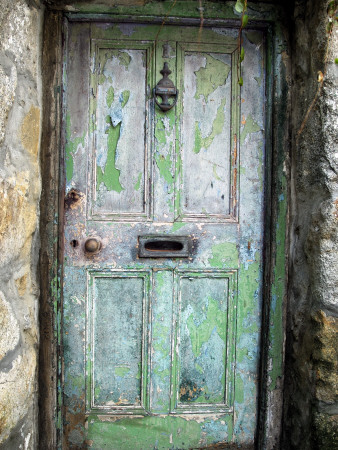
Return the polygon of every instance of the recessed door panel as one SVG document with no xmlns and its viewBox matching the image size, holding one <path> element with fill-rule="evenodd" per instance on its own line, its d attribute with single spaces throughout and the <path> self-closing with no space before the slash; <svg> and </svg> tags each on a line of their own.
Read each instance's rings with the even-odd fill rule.
<svg viewBox="0 0 338 450">
<path fill-rule="evenodd" d="M 173 367 L 177 367 L 177 372 L 174 376 L 176 391 L 176 395 L 173 399 L 175 412 L 200 413 L 211 410 L 215 412 L 227 411 L 231 410 L 232 386 L 232 365 L 231 342 L 228 338 L 233 335 L 233 312 L 237 294 L 236 289 L 237 272 L 222 272 L 201 271 L 197 272 L 177 272 L 177 315 L 176 342 Z"/>
<path fill-rule="evenodd" d="M 90 371 L 87 375 L 87 384 L 90 394 L 89 409 L 122 410 L 127 409 L 133 411 L 132 407 L 143 407 L 145 400 L 142 390 L 146 380 L 142 379 L 147 369 L 147 343 L 149 279 L 149 274 L 140 272 L 113 272 L 89 272 L 89 294 L 88 315 L 87 319 L 88 329 L 86 348 L 89 349 L 87 356 L 87 367 L 90 367 Z"/>
<path fill-rule="evenodd" d="M 234 49 L 223 48 L 219 45 L 183 44 L 178 47 L 178 60 L 183 65 L 179 68 L 182 76 L 181 86 L 182 90 L 181 103 L 182 112 L 181 127 L 182 184 L 180 212 L 185 219 L 207 221 L 228 218 L 233 214 L 233 207 L 232 196 L 236 190 L 236 180 L 232 179 L 232 170 L 237 163 L 236 157 L 233 153 L 234 145 L 231 122 L 237 107 L 236 101 L 232 103 L 232 95 L 236 98 L 236 84 L 232 84 L 235 71 L 236 54 L 232 55 Z"/>
<path fill-rule="evenodd" d="M 93 216 L 99 218 L 112 218 L 121 220 L 146 217 L 150 207 L 149 188 L 149 160 L 148 156 L 149 146 L 147 129 L 151 126 L 149 116 L 147 100 L 147 87 L 149 83 L 149 70 L 147 63 L 151 49 L 151 45 L 141 43 L 123 44 L 112 42 L 93 41 L 92 45 L 93 49 L 92 56 L 94 63 L 94 68 L 91 78 L 91 88 L 93 93 L 91 103 L 93 114 L 91 125 L 93 129 L 93 176 L 92 183 L 93 187 L 92 196 L 93 200 L 92 211 Z"/>
</svg>

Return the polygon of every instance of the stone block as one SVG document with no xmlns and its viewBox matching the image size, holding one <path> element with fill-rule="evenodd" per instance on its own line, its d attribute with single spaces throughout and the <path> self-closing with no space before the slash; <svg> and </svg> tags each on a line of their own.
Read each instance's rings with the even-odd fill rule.
<svg viewBox="0 0 338 450">
<path fill-rule="evenodd" d="M 322 414 L 316 414 L 314 419 L 315 433 L 315 444 L 314 448 L 319 450 L 332 450 L 338 448 L 338 415 L 331 415 L 320 413 Z"/>
<path fill-rule="evenodd" d="M 4 294 L 0 290 L 0 362 L 5 357 L 8 352 L 13 351 L 18 344 L 20 335 L 18 322 L 15 317 L 11 306 L 9 302 L 5 298 Z"/>
<path fill-rule="evenodd" d="M 29 410 L 35 408 L 34 396 L 36 387 L 36 353 L 34 348 L 27 348 L 25 353 L 16 357 L 12 363 L 11 369 L 7 372 L 0 372 L 0 447 L 4 444 L 6 449 L 5 441 L 10 435 L 12 429 L 25 417 Z M 32 423 L 31 432 L 34 431 L 35 426 Z M 22 436 L 22 441 L 25 442 L 26 436 Z M 25 448 L 33 448 L 31 445 Z"/>
<path fill-rule="evenodd" d="M 19 257 L 20 253 L 22 258 L 23 253 L 27 253 L 26 257 L 30 251 L 31 237 L 37 226 L 37 205 L 29 201 L 29 192 L 32 188 L 30 184 L 30 179 L 28 171 L 23 171 L 14 178 L 0 179 L 0 203 L 2 206 L 0 213 L 0 252 L 2 256 L 0 264 L 0 267 L 10 264 L 14 259 Z"/>
</svg>

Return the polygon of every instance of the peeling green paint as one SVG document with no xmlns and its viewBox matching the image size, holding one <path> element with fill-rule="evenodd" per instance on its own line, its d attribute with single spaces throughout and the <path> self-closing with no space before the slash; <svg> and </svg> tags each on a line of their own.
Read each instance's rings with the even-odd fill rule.
<svg viewBox="0 0 338 450">
<path fill-rule="evenodd" d="M 102 73 L 98 76 L 97 81 L 99 86 L 100 85 L 104 84 L 106 80 L 106 76 Z"/>
<path fill-rule="evenodd" d="M 206 314 L 206 319 L 200 324 L 196 325 L 194 319 L 193 314 L 190 315 L 187 320 L 187 325 L 192 345 L 193 352 L 195 357 L 200 355 L 203 344 L 209 340 L 213 330 L 216 329 L 218 334 L 225 344 L 226 336 L 226 324 L 225 315 L 220 313 L 218 302 L 214 300 L 209 296 L 208 299 L 208 304 Z"/>
<path fill-rule="evenodd" d="M 114 88 L 111 86 L 110 86 L 107 92 L 106 102 L 109 109 L 114 101 Z"/>
<path fill-rule="evenodd" d="M 244 393 L 245 389 L 244 388 L 244 384 L 242 379 L 240 375 L 237 375 L 236 378 L 235 382 L 236 384 L 236 402 L 239 403 L 243 403 L 244 401 Z"/>
<path fill-rule="evenodd" d="M 141 379 L 142 375 L 142 363 L 140 362 L 138 362 L 138 370 L 136 375 L 136 379 L 139 379 L 137 380 Z"/>
<path fill-rule="evenodd" d="M 116 376 L 123 377 L 130 372 L 130 368 L 128 367 L 118 366 L 114 368 L 114 373 Z"/>
<path fill-rule="evenodd" d="M 100 62 L 102 66 L 103 70 L 107 59 L 112 59 L 113 57 L 118 58 L 119 64 L 120 66 L 124 66 L 127 70 L 131 61 L 131 57 L 128 53 L 127 51 L 114 49 L 108 50 L 104 52 L 103 58 Z"/>
<path fill-rule="evenodd" d="M 240 142 L 242 146 L 248 134 L 257 132 L 261 131 L 261 127 L 254 121 L 251 115 L 250 115 L 246 118 L 245 123 L 240 135 Z"/>
<path fill-rule="evenodd" d="M 261 86 L 262 81 L 262 77 L 254 77 L 254 78 L 256 81 L 259 87 Z"/>
<path fill-rule="evenodd" d="M 241 263 L 240 270 L 242 273 L 239 284 L 240 298 L 240 303 L 238 307 L 238 326 L 245 329 L 246 333 L 246 339 L 252 339 L 252 336 L 257 335 L 258 326 L 255 320 L 247 323 L 247 318 L 250 311 L 254 311 L 256 306 L 257 298 L 255 294 L 257 287 L 257 281 L 260 275 L 260 260 L 258 259 L 246 265 Z M 244 362 L 253 357 L 249 354 L 247 346 L 244 344 L 237 346 L 236 358 L 238 363 Z"/>
<path fill-rule="evenodd" d="M 172 227 L 172 232 L 174 232 L 178 230 L 188 224 L 180 222 L 175 222 Z"/>
<path fill-rule="evenodd" d="M 134 188 L 137 192 L 140 189 L 141 181 L 143 173 L 141 171 L 138 176 L 137 182 L 135 183 Z"/>
<path fill-rule="evenodd" d="M 203 369 L 199 364 L 195 363 L 195 369 L 201 374 L 203 374 L 204 370 L 203 372 Z"/>
<path fill-rule="evenodd" d="M 98 398 L 100 395 L 101 391 L 101 387 L 99 386 L 95 386 L 94 390 L 94 394 L 95 398 Z"/>
<path fill-rule="evenodd" d="M 123 188 L 119 180 L 120 174 L 120 170 L 116 168 L 116 152 L 117 146 L 120 136 L 121 126 L 121 122 L 114 127 L 111 123 L 108 132 L 107 144 L 108 148 L 107 161 L 104 171 L 102 170 L 100 166 L 97 166 L 97 189 L 99 190 L 101 183 L 104 183 L 108 190 L 112 190 L 120 193 L 123 189 Z"/>
<path fill-rule="evenodd" d="M 130 95 L 130 91 L 128 90 L 124 90 L 122 93 L 122 98 L 121 107 L 124 108 L 124 107 L 127 103 L 129 99 Z"/>
<path fill-rule="evenodd" d="M 199 123 L 196 120 L 195 125 L 195 138 L 194 147 L 193 149 L 194 153 L 198 154 L 202 148 L 203 144 L 203 140 L 201 134 Z"/>
<path fill-rule="evenodd" d="M 158 370 L 160 369 L 154 369 L 154 373 L 157 375 L 164 381 L 169 378 L 170 374 L 170 370 L 168 369 Z"/>
<path fill-rule="evenodd" d="M 156 290 L 157 295 L 161 295 L 162 290 L 165 284 L 166 278 L 166 271 L 163 271 L 156 274 L 157 283 Z"/>
<path fill-rule="evenodd" d="M 171 110 L 167 115 L 167 116 L 169 120 L 169 130 L 172 130 L 175 126 L 177 117 L 175 113 L 175 110 Z"/>
<path fill-rule="evenodd" d="M 212 417 L 206 418 L 204 429 L 213 429 L 215 438 L 202 431 L 199 423 L 193 420 L 187 420 L 180 417 L 147 417 L 123 418 L 115 420 L 114 423 L 101 421 L 98 421 L 95 416 L 89 416 L 88 421 L 88 439 L 90 440 L 95 436 L 95 448 L 100 449 L 111 448 L 111 443 L 114 442 L 114 448 L 124 449 L 125 448 L 136 449 L 140 447 L 140 442 L 142 442 L 144 448 L 171 449 L 180 449 L 187 448 L 186 443 L 190 441 L 189 447 L 198 448 L 213 444 L 218 441 L 224 441 L 231 438 L 233 428 L 231 416 L 224 415 L 216 418 Z"/>
<path fill-rule="evenodd" d="M 226 266 L 233 267 L 237 267 L 238 263 L 238 252 L 237 247 L 235 243 L 219 243 L 221 244 L 216 244 L 212 246 L 212 258 L 209 258 L 209 262 L 212 267 L 216 267 L 221 268 Z"/>
<path fill-rule="evenodd" d="M 95 448 L 100 449 L 111 448 L 111 443 L 114 442 L 114 448 L 122 448 L 138 449 L 141 441 L 144 448 L 184 448 L 184 442 L 187 438 L 196 448 L 201 438 L 201 432 L 200 425 L 196 422 L 177 417 L 167 416 L 169 417 L 145 417 L 141 418 L 137 417 L 129 419 L 128 418 L 118 419 L 113 423 L 105 422 L 97 422 L 93 416 L 93 420 L 89 416 L 88 439 L 95 436 Z"/>
<path fill-rule="evenodd" d="M 159 170 L 160 174 L 165 180 L 168 184 L 169 185 L 173 185 L 174 180 L 171 171 L 172 164 L 170 152 L 165 158 L 163 155 L 159 155 L 158 153 L 155 153 L 155 160 Z"/>
<path fill-rule="evenodd" d="M 157 120 L 155 130 L 155 137 L 158 143 L 158 144 L 165 145 L 166 143 L 166 136 L 164 124 L 163 124 L 162 120 Z"/>
<path fill-rule="evenodd" d="M 153 345 L 153 349 L 162 352 L 167 352 L 167 345 L 166 336 L 168 331 L 166 327 L 161 324 L 155 324 L 153 328 L 153 333 L 156 337 L 156 340 L 154 340 Z"/>
<path fill-rule="evenodd" d="M 76 375 L 78 376 L 69 376 L 69 377 L 67 381 L 69 385 L 71 391 L 76 391 L 81 392 L 82 388 L 84 385 L 84 377 L 80 375 Z"/>
<path fill-rule="evenodd" d="M 218 59 L 209 54 L 205 54 L 206 62 L 205 67 L 202 67 L 195 72 L 196 76 L 196 91 L 195 98 L 197 99 L 202 95 L 207 103 L 208 97 L 212 93 L 220 86 L 224 85 L 231 69 L 229 65 Z"/>
<path fill-rule="evenodd" d="M 217 173 L 217 164 L 213 164 L 213 174 L 216 180 L 223 181 L 223 182 L 226 180 L 224 180 L 220 177 L 219 176 Z"/>
<path fill-rule="evenodd" d="M 225 116 L 224 111 L 226 100 L 227 99 L 223 98 L 220 105 L 217 109 L 215 120 L 213 121 L 212 130 L 209 136 L 202 138 L 200 128 L 198 122 L 195 122 L 195 141 L 193 150 L 195 154 L 199 153 L 202 148 L 208 149 L 212 143 L 214 139 L 217 135 L 221 134 L 224 126 L 224 122 Z"/>
<path fill-rule="evenodd" d="M 128 68 L 131 61 L 131 56 L 125 51 L 119 51 L 118 55 L 120 63 L 120 65 L 122 65 Z"/>
<path fill-rule="evenodd" d="M 209 390 L 205 387 L 200 389 L 204 393 L 198 397 L 194 400 L 194 403 L 208 403 L 209 397 L 210 399 L 210 394 Z M 212 403 L 214 402 L 217 403 L 222 403 L 223 399 L 224 401 L 223 395 L 217 395 L 219 396 L 213 395 L 211 404 Z"/>
<path fill-rule="evenodd" d="M 70 117 L 71 116 L 67 115 L 66 120 L 66 140 L 65 151 L 66 173 L 66 179 L 68 183 L 73 179 L 74 165 L 73 157 L 77 151 L 79 145 L 85 146 L 85 140 L 84 135 L 81 137 L 77 137 L 72 139 L 71 134 L 71 122 Z"/>
<path fill-rule="evenodd" d="M 96 81 L 94 84 L 93 76 L 91 73 L 91 87 L 92 85 L 91 91 L 92 91 L 90 96 L 89 107 L 89 133 L 90 135 L 95 131 L 97 126 L 96 119 L 97 98 L 96 91 L 97 90 Z"/>
</svg>

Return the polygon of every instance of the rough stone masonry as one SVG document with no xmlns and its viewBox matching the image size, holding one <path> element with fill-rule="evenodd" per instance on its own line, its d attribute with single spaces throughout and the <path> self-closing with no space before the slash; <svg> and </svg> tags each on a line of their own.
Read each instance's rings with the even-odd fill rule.
<svg viewBox="0 0 338 450">
<path fill-rule="evenodd" d="M 327 70 L 325 74 L 328 17 L 327 12 L 328 0 L 298 0 L 288 2 L 287 13 L 289 20 L 289 57 L 292 67 L 290 133 L 290 169 L 289 292 L 287 305 L 285 386 L 282 449 L 332 449 L 338 446 L 337 360 L 338 296 L 338 236 L 337 232 L 338 216 L 338 123 L 337 66 L 333 59 L 338 57 L 338 30 L 336 25 L 329 45 Z M 38 386 L 37 365 L 39 345 L 38 317 L 39 291 L 38 262 L 40 247 L 39 231 L 40 171 L 39 148 L 42 116 L 40 62 L 42 49 L 41 32 L 45 6 L 37 0 L 0 0 L 0 447 L 4 449 L 38 449 L 37 410 Z M 302 133 L 297 133 L 318 87 L 318 70 L 325 73 L 324 87 Z M 56 2 L 46 1 L 46 7 Z"/>
<path fill-rule="evenodd" d="M 291 21 L 289 29 L 292 73 L 291 132 L 292 133 L 290 154 L 291 168 L 290 192 L 291 223 L 289 231 L 290 244 L 289 255 L 289 290 L 287 310 L 286 369 L 284 400 L 284 441 L 288 448 L 305 448 L 332 449 L 338 447 L 338 233 L 338 96 L 337 91 L 338 65 L 333 62 L 338 55 L 338 25 L 334 25 L 330 41 L 328 46 L 328 28 L 331 20 L 328 15 L 328 6 L 337 8 L 337 1 L 293 1 L 289 13 Z M 326 73 L 323 88 L 302 132 L 300 132 L 305 115 L 315 97 L 322 74 Z"/>
<path fill-rule="evenodd" d="M 37 7 L 30 7 L 25 0 L 1 0 L 0 9 L 0 218 L 0 443 L 4 443 L 4 448 L 36 448 L 37 396 L 37 370 L 38 332 L 37 318 L 39 291 L 37 270 L 39 249 L 39 236 L 38 232 L 40 187 L 39 149 L 41 108 L 40 99 L 40 34 L 42 11 Z"/>
</svg>

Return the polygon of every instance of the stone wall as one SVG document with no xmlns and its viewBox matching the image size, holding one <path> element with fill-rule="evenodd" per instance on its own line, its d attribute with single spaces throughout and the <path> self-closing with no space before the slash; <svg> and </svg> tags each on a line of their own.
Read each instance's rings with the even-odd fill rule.
<svg viewBox="0 0 338 450">
<path fill-rule="evenodd" d="M 338 235 L 337 231 L 338 215 L 338 101 L 337 88 L 338 66 L 334 64 L 334 58 L 338 56 L 338 26 L 334 27 L 329 45 L 327 29 L 329 21 L 327 10 L 328 0 L 299 0 L 292 3 L 290 30 L 290 42 L 292 62 L 292 117 L 291 174 L 290 285 L 288 304 L 284 425 L 284 448 L 305 449 L 317 448 L 322 450 L 337 448 L 338 444 L 338 337 Z M 320 71 L 324 74 L 324 83 L 304 129 L 300 132 L 305 115 L 315 97 L 321 77 Z M 327 65 L 325 65 L 327 45 L 328 46 Z"/>
<path fill-rule="evenodd" d="M 37 319 L 39 288 L 37 268 L 38 264 L 39 241 L 38 226 L 40 187 L 39 149 L 41 108 L 40 95 L 40 33 L 42 12 L 38 5 L 30 6 L 23 0 L 2 0 L 0 12 L 0 256 L 0 444 L 1 448 L 20 449 L 36 448 L 37 396 L 37 368 L 38 332 Z"/>
</svg>

